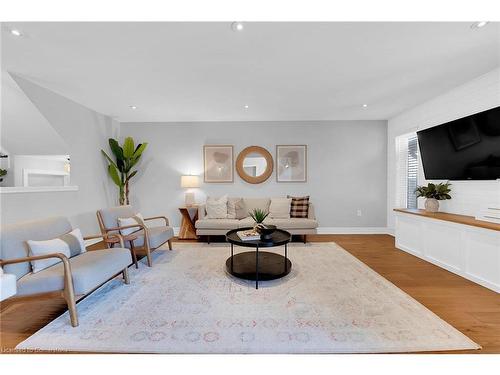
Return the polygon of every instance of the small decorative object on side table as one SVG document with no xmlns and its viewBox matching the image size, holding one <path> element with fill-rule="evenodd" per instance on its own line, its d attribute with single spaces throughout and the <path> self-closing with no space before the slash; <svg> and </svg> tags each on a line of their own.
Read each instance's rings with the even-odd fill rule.
<svg viewBox="0 0 500 375">
<path fill-rule="evenodd" d="M 195 206 L 188 207 L 180 207 L 179 210 L 182 216 L 181 226 L 179 232 L 178 239 L 184 240 L 191 239 L 198 239 L 198 236 L 196 234 L 195 223 L 198 218 L 198 208 Z M 192 213 L 190 212 L 195 211 Z"/>
</svg>

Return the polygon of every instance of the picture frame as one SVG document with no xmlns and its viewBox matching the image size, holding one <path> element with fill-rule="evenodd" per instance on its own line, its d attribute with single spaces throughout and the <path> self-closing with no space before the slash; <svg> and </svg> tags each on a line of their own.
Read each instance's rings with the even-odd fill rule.
<svg viewBox="0 0 500 375">
<path fill-rule="evenodd" d="M 203 149 L 204 165 L 204 183 L 234 183 L 234 149 L 233 145 L 204 145 Z"/>
<path fill-rule="evenodd" d="M 276 145 L 276 179 L 278 183 L 282 183 L 299 182 L 303 183 L 307 182 L 307 145 Z"/>
</svg>

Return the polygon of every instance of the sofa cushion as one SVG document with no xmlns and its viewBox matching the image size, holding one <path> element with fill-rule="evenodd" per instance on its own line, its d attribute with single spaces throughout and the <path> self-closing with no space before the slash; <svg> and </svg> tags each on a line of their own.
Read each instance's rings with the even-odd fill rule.
<svg viewBox="0 0 500 375">
<path fill-rule="evenodd" d="M 64 254 L 68 259 L 86 251 L 86 249 L 81 231 L 77 228 L 70 232 L 62 235 L 54 239 L 39 241 L 27 240 L 30 251 L 30 255 L 37 256 L 58 253 Z M 32 272 L 36 273 L 57 263 L 61 262 L 61 258 L 53 257 L 55 258 L 50 258 L 31 261 L 32 268 Z"/>
<path fill-rule="evenodd" d="M 88 251 L 70 259 L 75 294 L 82 295 L 88 293 L 131 264 L 132 260 L 129 249 L 117 248 L 103 250 Z M 24 295 L 62 290 L 64 287 L 64 270 L 62 262 L 36 273 L 31 273 L 24 276 L 18 280 L 17 287 L 17 295 Z"/>
<path fill-rule="evenodd" d="M 71 231 L 72 227 L 68 219 L 64 217 L 54 217 L 45 219 L 9 225 L 1 225 L 0 237 L 1 241 L 0 246 L 0 259 L 6 260 L 27 257 L 29 254 L 28 240 L 47 240 L 55 238 Z M 21 263 L 3 266 L 5 273 L 15 274 L 17 279 L 31 272 L 31 266 L 29 262 Z"/>
<path fill-rule="evenodd" d="M 292 218 L 288 219 L 269 219 L 267 224 L 276 225 L 280 229 L 314 229 L 318 227 L 318 223 L 316 220 L 305 218 Z"/>
<path fill-rule="evenodd" d="M 268 198 L 243 198 L 244 204 L 245 204 L 246 216 L 249 216 L 248 212 L 252 212 L 256 209 L 259 209 L 264 211 L 265 212 L 269 212 L 270 199 Z"/>
<path fill-rule="evenodd" d="M 239 220 L 235 219 L 202 219 L 196 221 L 195 226 L 198 229 L 227 229 L 227 230 L 239 228 L 238 227 Z"/>
<path fill-rule="evenodd" d="M 255 221 L 250 217 L 247 217 L 238 221 L 238 228 L 252 227 L 255 225 Z M 264 221 L 264 224 L 271 224 L 271 220 L 268 216 Z"/>
<path fill-rule="evenodd" d="M 206 206 L 207 218 L 214 219 L 220 219 L 227 218 L 228 214 L 227 195 L 225 195 L 219 198 L 211 197 L 207 197 Z"/>
<path fill-rule="evenodd" d="M 291 198 L 272 198 L 269 208 L 269 218 L 277 218 L 286 219 L 290 218 Z"/>
<path fill-rule="evenodd" d="M 227 216 L 228 219 L 240 219 L 244 218 L 248 216 L 245 205 L 243 201 L 243 199 L 239 198 L 230 197 L 229 199 L 228 197 L 227 207 L 228 211 Z"/>
<path fill-rule="evenodd" d="M 172 227 L 166 226 L 160 226 L 148 228 L 149 240 L 149 245 L 151 249 L 155 249 L 162 245 L 170 239 L 174 237 L 174 232 Z M 144 245 L 144 241 L 143 230 L 141 230 L 134 234 L 138 235 L 138 237 L 133 243 L 135 247 L 141 247 Z M 128 247 L 130 244 L 124 244 Z"/>
</svg>

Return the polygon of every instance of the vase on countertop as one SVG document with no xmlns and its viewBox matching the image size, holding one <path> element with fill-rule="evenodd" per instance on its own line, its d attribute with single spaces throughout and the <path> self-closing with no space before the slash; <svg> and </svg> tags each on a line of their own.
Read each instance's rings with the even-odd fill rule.
<svg viewBox="0 0 500 375">
<path fill-rule="evenodd" d="M 429 212 L 438 212 L 439 210 L 439 202 L 437 199 L 433 198 L 427 198 L 425 201 L 425 210 Z"/>
</svg>

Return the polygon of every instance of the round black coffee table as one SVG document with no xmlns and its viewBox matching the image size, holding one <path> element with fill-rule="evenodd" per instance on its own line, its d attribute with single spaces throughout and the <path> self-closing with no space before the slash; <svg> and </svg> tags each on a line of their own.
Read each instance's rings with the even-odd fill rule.
<svg viewBox="0 0 500 375">
<path fill-rule="evenodd" d="M 226 235 L 226 239 L 231 245 L 231 256 L 227 259 L 226 264 L 227 271 L 232 275 L 236 277 L 248 280 L 255 280 L 256 289 L 258 289 L 258 284 L 260 280 L 274 280 L 285 276 L 291 271 L 292 263 L 287 257 L 287 245 L 291 239 L 291 234 L 284 230 L 277 229 L 272 234 L 270 240 L 262 240 L 242 241 L 236 232 L 253 229 L 249 227 L 230 230 Z M 258 250 L 261 248 L 281 246 L 284 245 L 284 256 L 278 254 Z M 244 252 L 234 255 L 234 245 L 255 248 L 255 251 Z"/>
</svg>

